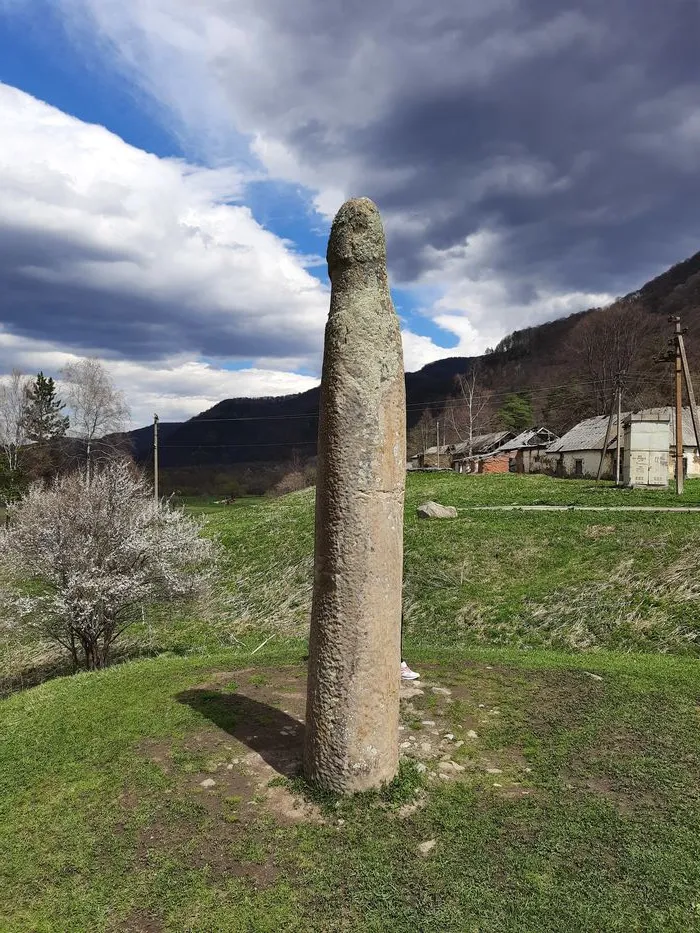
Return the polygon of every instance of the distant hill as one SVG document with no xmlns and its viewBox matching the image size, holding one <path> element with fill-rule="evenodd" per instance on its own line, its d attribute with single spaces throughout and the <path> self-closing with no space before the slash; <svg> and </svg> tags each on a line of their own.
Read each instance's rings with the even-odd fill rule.
<svg viewBox="0 0 700 933">
<path fill-rule="evenodd" d="M 442 359 L 406 375 L 408 431 L 419 423 L 442 418 L 444 430 L 450 431 L 450 411 L 459 405 L 460 396 L 456 378 L 478 367 L 478 392 L 490 399 L 483 427 L 497 426 L 499 404 L 509 392 L 525 392 L 531 400 L 535 421 L 561 432 L 581 418 L 605 411 L 615 368 L 628 372 L 626 405 L 631 408 L 669 404 L 671 387 L 669 367 L 656 365 L 653 358 L 666 347 L 669 314 L 681 314 L 688 330 L 687 345 L 693 371 L 700 358 L 700 251 L 605 309 L 593 309 L 511 333 L 494 349 L 480 358 L 454 357 Z M 198 487 L 197 475 L 202 472 L 254 477 L 289 465 L 291 461 L 305 461 L 315 456 L 319 391 L 317 387 L 303 393 L 279 397 L 226 399 L 185 423 L 162 423 L 160 427 L 160 462 L 165 471 L 189 479 L 185 486 Z M 129 434 L 136 458 L 146 463 L 152 458 L 152 430 L 149 426 Z M 447 404 L 447 418 L 442 414 Z"/>
</svg>

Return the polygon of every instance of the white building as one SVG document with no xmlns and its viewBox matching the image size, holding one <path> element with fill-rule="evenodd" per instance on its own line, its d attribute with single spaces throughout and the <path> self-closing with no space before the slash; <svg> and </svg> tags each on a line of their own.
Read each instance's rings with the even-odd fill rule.
<svg viewBox="0 0 700 933">
<path fill-rule="evenodd" d="M 647 486 L 664 487 L 669 485 L 669 432 L 670 420 L 665 414 L 655 419 L 648 417 L 643 413 L 631 414 L 624 424 L 624 438 L 622 479 L 625 486 Z"/>
<path fill-rule="evenodd" d="M 551 459 L 553 471 L 557 476 L 596 478 L 604 445 L 609 416 L 603 415 L 584 420 L 547 448 L 547 454 Z M 624 426 L 634 418 L 639 422 L 664 423 L 667 436 L 667 468 L 669 475 L 673 474 L 675 459 L 675 410 L 669 406 L 633 412 L 625 412 L 622 416 L 622 430 L 624 439 Z M 685 470 L 687 476 L 700 476 L 700 455 L 695 440 L 690 408 L 683 408 L 683 433 Z M 611 436 L 605 452 L 602 478 L 614 478 L 617 441 L 617 416 L 612 419 Z M 655 436 L 653 442 L 650 436 L 634 435 L 638 452 L 644 450 L 648 453 L 661 454 L 658 449 L 659 427 L 650 429 Z M 620 459 L 625 462 L 624 440 Z M 644 447 L 648 439 L 650 446 Z M 635 428 L 634 432 L 643 430 Z"/>
</svg>

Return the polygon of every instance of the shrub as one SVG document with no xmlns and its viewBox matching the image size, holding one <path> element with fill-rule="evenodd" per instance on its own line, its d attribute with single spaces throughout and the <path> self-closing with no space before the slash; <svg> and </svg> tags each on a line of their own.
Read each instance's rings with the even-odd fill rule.
<svg viewBox="0 0 700 933">
<path fill-rule="evenodd" d="M 58 478 L 48 485 L 34 483 L 24 498 L 9 508 L 9 524 L 0 534 L 0 562 L 20 589 L 13 594 L 14 618 L 10 625 L 33 628 L 68 650 L 76 667 L 94 669 L 107 665 L 114 642 L 140 616 L 144 605 L 155 600 L 171 600 L 191 595 L 205 577 L 215 552 L 212 542 L 200 537 L 198 523 L 163 500 L 156 502 L 146 481 L 127 461 L 113 461 L 90 473 L 85 469 Z"/>
</svg>

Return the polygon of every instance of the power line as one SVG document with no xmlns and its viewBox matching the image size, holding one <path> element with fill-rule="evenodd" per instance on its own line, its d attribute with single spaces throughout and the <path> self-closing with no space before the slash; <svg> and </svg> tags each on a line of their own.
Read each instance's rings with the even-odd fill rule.
<svg viewBox="0 0 700 933">
<path fill-rule="evenodd" d="M 527 393 L 531 395 L 537 396 L 560 389 L 582 389 L 598 384 L 599 380 L 587 380 L 553 385 L 531 386 L 520 388 L 496 390 L 474 397 L 474 401 L 497 400 L 513 394 Z M 190 425 L 250 422 L 257 421 L 280 421 L 300 419 L 317 419 L 320 412 L 316 410 L 311 412 L 289 414 L 206 418 L 195 416 L 184 424 Z M 449 397 L 444 399 L 436 398 L 428 399 L 421 401 L 413 401 L 407 405 L 407 412 L 415 412 L 427 406 L 441 406 L 443 410 L 452 406 L 457 407 L 465 404 L 464 399 L 457 397 Z M 656 376 L 640 375 L 632 377 L 636 383 L 656 384 L 658 380 Z"/>
</svg>

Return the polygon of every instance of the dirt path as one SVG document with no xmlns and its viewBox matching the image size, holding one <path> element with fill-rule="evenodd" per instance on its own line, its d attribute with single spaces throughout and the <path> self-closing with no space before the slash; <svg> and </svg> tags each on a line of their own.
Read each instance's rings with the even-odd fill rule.
<svg viewBox="0 0 700 933">
<path fill-rule="evenodd" d="M 458 507 L 458 511 L 576 511 L 599 512 L 677 512 L 681 513 L 700 512 L 700 506 L 681 506 L 677 507 L 667 506 L 592 506 L 570 505 L 483 505 L 481 506 L 474 506 Z"/>
</svg>

